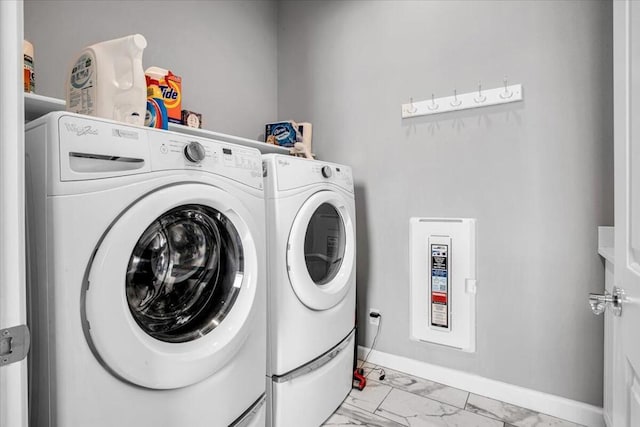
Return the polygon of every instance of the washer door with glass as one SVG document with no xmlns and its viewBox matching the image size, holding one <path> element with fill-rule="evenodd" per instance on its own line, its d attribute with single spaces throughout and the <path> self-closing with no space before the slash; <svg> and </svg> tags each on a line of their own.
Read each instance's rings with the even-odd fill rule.
<svg viewBox="0 0 640 427">
<path fill-rule="evenodd" d="M 338 304 L 348 293 L 355 261 L 355 240 L 354 221 L 343 197 L 333 191 L 321 191 L 311 196 L 302 206 L 294 220 L 288 242 L 287 263 L 291 285 L 299 300 L 308 307 L 315 310 L 326 310 Z"/>
<path fill-rule="evenodd" d="M 227 363 L 242 347 L 250 330 L 257 283 L 257 256 L 255 244 L 247 220 L 249 213 L 238 199 L 215 187 L 199 184 L 185 184 L 161 189 L 146 196 L 133 205 L 119 217 L 105 235 L 96 252 L 90 267 L 85 298 L 86 334 L 96 355 L 109 370 L 120 378 L 137 385 L 155 389 L 168 389 L 186 386 L 207 378 Z"/>
</svg>

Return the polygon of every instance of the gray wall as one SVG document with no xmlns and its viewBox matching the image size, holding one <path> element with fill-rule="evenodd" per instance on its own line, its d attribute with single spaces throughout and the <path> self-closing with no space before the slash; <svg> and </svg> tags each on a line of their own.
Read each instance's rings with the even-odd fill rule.
<svg viewBox="0 0 640 427">
<path fill-rule="evenodd" d="M 278 118 L 314 122 L 314 152 L 323 159 L 352 165 L 357 186 L 359 322 L 366 328 L 359 343 L 370 347 L 374 332 L 364 317 L 368 306 L 382 310 L 382 326 L 376 349 L 601 406 L 603 335 L 602 319 L 590 314 L 586 294 L 603 289 L 603 265 L 597 254 L 596 226 L 613 223 L 612 98 L 612 2 L 544 1 L 525 2 L 385 1 L 308 2 L 280 1 L 278 19 Z M 478 218 L 477 353 L 469 354 L 433 345 L 409 341 L 409 218 L 413 216 Z M 476 90 L 479 79 L 486 89 L 501 86 L 505 73 L 511 83 L 523 83 L 525 102 L 402 121 L 399 106 L 409 100 L 452 95 Z"/>
<path fill-rule="evenodd" d="M 166 2 L 132 1 L 40 1 L 26 0 L 24 6 L 25 38 L 33 43 L 35 48 L 36 90 L 38 94 L 64 99 L 65 83 L 69 65 L 84 47 L 97 42 L 140 32 L 146 37 L 148 45 L 143 54 L 143 67 L 158 66 L 172 70 L 183 79 L 183 108 L 203 113 L 203 128 L 255 139 L 264 134 L 264 123 L 276 120 L 277 89 L 276 1 L 194 1 Z"/>
</svg>

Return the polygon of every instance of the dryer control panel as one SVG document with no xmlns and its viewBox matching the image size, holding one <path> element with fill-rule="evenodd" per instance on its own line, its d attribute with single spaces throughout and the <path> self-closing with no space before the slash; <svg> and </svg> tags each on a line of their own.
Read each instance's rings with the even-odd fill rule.
<svg viewBox="0 0 640 427">
<path fill-rule="evenodd" d="M 333 163 L 299 158 L 290 156 L 278 155 L 265 155 L 265 159 L 270 162 L 273 167 L 273 178 L 277 183 L 277 189 L 281 191 L 319 184 L 327 183 L 338 186 L 351 193 L 354 193 L 352 172 L 350 167 Z"/>
</svg>

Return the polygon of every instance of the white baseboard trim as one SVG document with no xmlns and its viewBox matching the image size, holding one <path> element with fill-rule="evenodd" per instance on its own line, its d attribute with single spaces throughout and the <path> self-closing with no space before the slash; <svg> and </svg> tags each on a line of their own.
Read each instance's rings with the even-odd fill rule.
<svg viewBox="0 0 640 427">
<path fill-rule="evenodd" d="M 369 356 L 369 362 L 460 389 L 546 414 L 589 427 L 605 427 L 602 408 L 554 395 L 490 379 L 476 375 L 415 360 L 400 356 L 373 350 Z M 362 346 L 358 346 L 358 357 L 363 359 L 370 349 Z"/>
</svg>

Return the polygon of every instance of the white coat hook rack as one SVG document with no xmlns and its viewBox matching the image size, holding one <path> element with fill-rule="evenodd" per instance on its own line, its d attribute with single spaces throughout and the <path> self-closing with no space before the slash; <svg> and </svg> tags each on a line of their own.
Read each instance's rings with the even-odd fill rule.
<svg viewBox="0 0 640 427">
<path fill-rule="evenodd" d="M 455 88 L 453 96 L 437 98 L 432 94 L 431 99 L 427 100 L 414 102 L 410 97 L 410 104 L 402 104 L 402 118 L 408 118 L 448 112 L 495 105 L 521 101 L 523 100 L 523 89 L 521 84 L 509 85 L 505 76 L 503 87 L 485 90 L 483 90 L 481 82 L 479 82 L 477 91 L 462 94 L 458 94 Z"/>
</svg>

